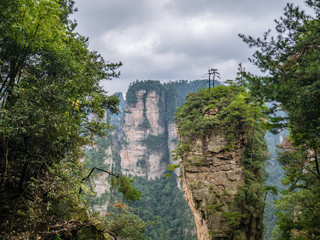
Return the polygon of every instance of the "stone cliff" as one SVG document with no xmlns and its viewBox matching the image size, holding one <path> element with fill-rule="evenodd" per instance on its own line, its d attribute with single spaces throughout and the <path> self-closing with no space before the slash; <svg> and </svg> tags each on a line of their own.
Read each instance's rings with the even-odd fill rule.
<svg viewBox="0 0 320 240">
<path fill-rule="evenodd" d="M 134 93 L 137 101 L 133 104 L 128 103 L 126 106 L 123 129 L 125 137 L 123 147 L 120 152 L 121 162 L 121 168 L 123 173 L 135 176 L 146 176 L 150 179 L 161 177 L 167 168 L 167 164 L 168 148 L 166 142 L 166 127 L 165 100 L 164 91 L 156 92 L 155 90 L 141 89 Z"/>
<path fill-rule="evenodd" d="M 183 188 L 186 199 L 194 215 L 197 228 L 198 239 L 202 240 L 213 239 L 232 239 L 229 233 L 234 231 L 234 226 L 228 223 L 227 213 L 241 212 L 235 205 L 235 198 L 239 188 L 244 184 L 244 176 L 243 167 L 241 161 L 246 147 L 241 143 L 231 151 L 226 151 L 227 147 L 227 143 L 225 135 L 220 132 L 212 131 L 211 135 L 207 137 L 198 139 L 191 143 L 189 152 L 184 160 L 183 169 Z M 235 218 L 240 217 L 235 215 Z"/>
<path fill-rule="evenodd" d="M 203 90 L 189 96 L 185 104 L 179 109 L 177 114 L 179 131 L 179 142 L 176 151 L 181 160 L 183 185 L 185 197 L 195 218 L 198 240 L 261 240 L 263 231 L 262 173 L 265 159 L 264 153 L 266 146 L 263 139 L 264 133 L 254 122 L 258 115 L 256 106 L 252 106 L 249 98 L 244 97 L 246 93 L 242 88 L 228 87 L 221 86 L 211 90 Z"/>
</svg>

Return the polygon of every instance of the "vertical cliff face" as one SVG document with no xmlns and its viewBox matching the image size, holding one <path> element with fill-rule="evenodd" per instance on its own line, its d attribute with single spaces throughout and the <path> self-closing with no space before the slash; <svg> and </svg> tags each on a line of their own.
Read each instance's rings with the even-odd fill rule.
<svg viewBox="0 0 320 240">
<path fill-rule="evenodd" d="M 261 240 L 263 231 L 263 221 L 262 176 L 266 150 L 266 145 L 263 139 L 265 133 L 256 123 L 256 119 L 261 119 L 259 107 L 255 103 L 251 103 L 248 95 L 242 87 L 230 86 L 220 86 L 209 91 L 202 90 L 190 96 L 182 107 L 177 111 L 179 134 L 179 143 L 176 151 L 182 162 L 183 189 L 185 193 L 185 197 L 194 215 L 199 240 Z"/>
<path fill-rule="evenodd" d="M 234 226 L 227 217 L 227 213 L 231 213 L 230 217 L 234 217 L 236 222 L 238 217 L 236 213 L 242 212 L 235 204 L 235 198 L 239 188 L 244 184 L 244 172 L 241 162 L 245 149 L 243 142 L 241 142 L 231 151 L 226 151 L 228 143 L 224 134 L 218 131 L 212 131 L 210 136 L 198 139 L 191 143 L 189 152 L 186 156 L 185 162 L 183 165 L 183 188 L 186 199 L 195 217 L 195 221 L 197 228 L 198 239 L 202 240 L 213 239 L 233 239 Z M 256 239 L 253 235 L 251 239 Z"/>
<path fill-rule="evenodd" d="M 187 93 L 196 91 L 203 85 L 203 81 L 186 82 L 188 81 L 170 82 L 164 85 L 157 81 L 138 81 L 132 84 L 129 88 L 126 97 L 123 125 L 120 127 L 123 134 L 123 140 L 121 141 L 120 157 L 121 173 L 136 176 L 147 177 L 150 179 L 160 178 L 166 172 L 168 164 L 173 163 L 170 153 L 175 147 L 178 140 L 176 126 L 174 123 L 174 114 L 179 106 L 184 102 Z M 179 169 L 175 171 L 179 176 Z"/>
<path fill-rule="evenodd" d="M 165 98 L 165 94 L 163 90 L 158 91 L 146 89 L 141 89 L 133 93 L 135 96 L 135 103 L 127 103 L 125 113 L 123 129 L 125 137 L 123 147 L 120 152 L 122 173 L 137 176 L 146 176 L 150 179 L 161 177 L 166 169 L 167 163 L 165 158 L 168 153 L 166 142 L 166 127 Z"/>
</svg>

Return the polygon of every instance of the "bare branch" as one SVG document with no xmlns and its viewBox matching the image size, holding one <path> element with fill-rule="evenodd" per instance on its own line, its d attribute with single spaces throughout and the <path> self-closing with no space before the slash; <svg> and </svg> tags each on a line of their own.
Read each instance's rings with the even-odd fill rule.
<svg viewBox="0 0 320 240">
<path fill-rule="evenodd" d="M 119 178 L 120 176 L 121 175 L 117 174 L 114 173 L 101 168 L 95 167 L 93 167 L 90 171 L 90 172 L 87 176 L 82 179 L 82 182 L 88 180 L 92 174 L 94 170 L 96 170 L 104 172 L 108 174 L 109 175 Z"/>
</svg>

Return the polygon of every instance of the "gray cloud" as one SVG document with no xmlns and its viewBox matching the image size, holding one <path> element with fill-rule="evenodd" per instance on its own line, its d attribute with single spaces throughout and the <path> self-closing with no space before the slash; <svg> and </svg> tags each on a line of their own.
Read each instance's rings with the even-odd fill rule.
<svg viewBox="0 0 320 240">
<path fill-rule="evenodd" d="M 261 17 L 261 15 L 268 16 L 273 16 L 274 11 L 278 12 L 282 10 L 282 6 L 286 5 L 287 0 L 270 0 L 266 1 L 262 0 L 240 0 L 242 1 L 228 0 L 221 1 L 215 0 L 176 0 L 170 2 L 166 7 L 177 14 L 184 15 L 188 14 L 193 15 L 197 15 L 208 12 L 216 14 L 221 16 L 225 15 L 233 17 L 246 15 L 252 18 Z"/>
<path fill-rule="evenodd" d="M 94 0 L 90 1 L 86 0 L 78 0 L 76 3 L 76 7 L 78 7 L 79 11 L 76 15 L 76 19 L 77 19 L 79 23 L 79 27 L 86 33 L 93 36 L 100 35 L 104 31 L 109 31 L 115 29 L 120 29 L 125 28 L 131 25 L 136 25 L 148 20 L 154 16 L 153 10 L 154 6 L 150 2 L 145 0 Z"/>
<path fill-rule="evenodd" d="M 76 4 L 80 11 L 74 15 L 78 22 L 78 31 L 82 34 L 90 37 L 90 48 L 97 50 L 108 60 L 115 62 L 122 61 L 125 65 L 120 69 L 122 74 L 120 79 L 102 82 L 104 87 L 112 93 L 116 91 L 126 91 L 128 84 L 137 79 L 173 80 L 182 79 L 192 80 L 201 78 L 210 67 L 219 68 L 222 80 L 234 78 L 238 63 L 242 62 L 251 71 L 257 71 L 248 63 L 247 59 L 252 54 L 252 50 L 245 45 L 237 35 L 241 33 L 260 37 L 265 31 L 274 26 L 273 19 L 277 18 L 282 15 L 282 10 L 286 4 L 286 0 L 243 0 L 239 1 L 229 0 L 220 1 L 212 0 L 163 0 L 159 1 L 145 0 L 78 0 Z M 295 3 L 301 4 L 303 0 L 296 0 Z"/>
</svg>

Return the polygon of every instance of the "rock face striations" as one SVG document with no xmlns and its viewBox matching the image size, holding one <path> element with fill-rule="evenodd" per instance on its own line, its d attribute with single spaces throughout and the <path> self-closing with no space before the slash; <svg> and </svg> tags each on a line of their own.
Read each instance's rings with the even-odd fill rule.
<svg viewBox="0 0 320 240">
<path fill-rule="evenodd" d="M 199 240 L 262 240 L 263 227 L 262 174 L 262 169 L 265 158 L 262 152 L 266 150 L 261 129 L 255 126 L 255 120 L 258 116 L 257 112 L 258 108 L 251 106 L 250 99 L 245 96 L 245 92 L 240 88 L 235 88 L 220 86 L 211 91 L 203 90 L 189 97 L 184 105 L 179 110 L 176 116 L 179 120 L 179 143 L 176 151 L 182 162 L 183 189 L 185 193 L 185 197 L 194 215 Z"/>
<path fill-rule="evenodd" d="M 126 104 L 123 129 L 125 136 L 123 147 L 120 153 L 121 161 L 121 168 L 123 173 L 135 176 L 141 176 L 153 179 L 161 177 L 167 168 L 167 164 L 168 148 L 166 144 L 166 130 L 165 94 L 163 90 L 156 92 L 156 90 L 141 89 L 133 93 L 135 98 L 135 102 Z"/>
</svg>

